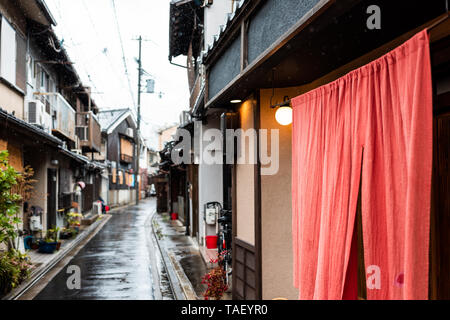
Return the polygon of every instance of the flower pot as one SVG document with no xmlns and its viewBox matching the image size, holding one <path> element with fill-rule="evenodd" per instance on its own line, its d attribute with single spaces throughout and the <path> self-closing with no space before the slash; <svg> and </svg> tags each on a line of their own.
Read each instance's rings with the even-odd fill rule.
<svg viewBox="0 0 450 320">
<path fill-rule="evenodd" d="M 57 242 L 49 242 L 41 241 L 39 244 L 39 252 L 42 253 L 48 253 L 50 254 L 55 252 L 57 246 Z"/>
<path fill-rule="evenodd" d="M 178 218 L 178 213 L 172 213 L 171 216 L 171 220 L 177 220 Z"/>
<path fill-rule="evenodd" d="M 56 245 L 56 250 L 59 251 L 61 244 L 61 243 L 59 240 Z"/>
<path fill-rule="evenodd" d="M 70 231 L 65 231 L 60 234 L 60 239 L 70 239 L 73 235 L 74 234 Z"/>
</svg>

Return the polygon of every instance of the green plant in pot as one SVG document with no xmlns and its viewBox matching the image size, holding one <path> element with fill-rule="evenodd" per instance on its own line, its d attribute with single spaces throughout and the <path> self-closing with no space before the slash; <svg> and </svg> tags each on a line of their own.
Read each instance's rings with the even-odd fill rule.
<svg viewBox="0 0 450 320">
<path fill-rule="evenodd" d="M 12 289 L 16 287 L 24 280 L 28 278 L 31 272 L 32 265 L 28 256 L 15 249 L 5 252 L 0 252 L 0 296 L 7 293 Z"/>
<path fill-rule="evenodd" d="M 60 232 L 60 239 L 70 239 L 75 233 L 75 231 L 73 229 L 69 228 L 62 228 L 62 230 Z"/>
<path fill-rule="evenodd" d="M 79 213 L 73 212 L 69 212 L 67 215 L 67 221 L 71 229 L 77 230 L 76 231 L 76 233 L 78 233 L 83 215 Z"/>
<path fill-rule="evenodd" d="M 61 244 L 58 238 L 59 228 L 57 227 L 50 229 L 47 230 L 46 237 L 42 240 L 40 241 L 39 246 L 39 252 L 44 253 L 52 253 L 56 250 L 59 250 L 59 248 Z"/>
</svg>

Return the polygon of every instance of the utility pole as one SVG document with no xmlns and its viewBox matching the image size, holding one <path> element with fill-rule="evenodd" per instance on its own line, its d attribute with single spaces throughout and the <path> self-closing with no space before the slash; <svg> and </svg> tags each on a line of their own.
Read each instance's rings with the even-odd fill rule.
<svg viewBox="0 0 450 320">
<path fill-rule="evenodd" d="M 142 59 L 141 55 L 142 43 L 142 35 L 137 39 L 139 42 L 139 47 L 138 70 L 138 89 L 137 112 L 137 165 L 136 188 L 136 205 L 140 204 L 139 203 L 140 191 L 140 151 L 141 147 L 140 142 L 140 127 L 141 115 L 140 111 L 141 105 L 141 88 L 142 66 Z"/>
</svg>

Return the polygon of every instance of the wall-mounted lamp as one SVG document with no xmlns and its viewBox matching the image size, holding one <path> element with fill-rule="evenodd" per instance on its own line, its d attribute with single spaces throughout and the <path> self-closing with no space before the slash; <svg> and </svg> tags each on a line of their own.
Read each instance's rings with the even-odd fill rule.
<svg viewBox="0 0 450 320">
<path fill-rule="evenodd" d="M 278 123 L 283 126 L 288 125 L 292 123 L 292 108 L 290 105 L 290 100 L 288 96 L 285 96 L 282 103 L 277 104 L 275 105 L 271 105 L 271 108 L 278 108 L 275 114 L 275 118 Z"/>
<path fill-rule="evenodd" d="M 52 161 L 51 159 L 51 165 L 56 166 L 58 166 L 59 162 L 57 159 L 53 159 Z"/>
</svg>

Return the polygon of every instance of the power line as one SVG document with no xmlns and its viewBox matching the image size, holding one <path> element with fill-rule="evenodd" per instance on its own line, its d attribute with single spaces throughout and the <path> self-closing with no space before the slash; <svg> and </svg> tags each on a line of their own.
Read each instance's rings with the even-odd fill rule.
<svg viewBox="0 0 450 320">
<path fill-rule="evenodd" d="M 83 62 L 81 64 L 82 69 L 83 68 L 84 72 L 88 78 L 90 84 L 94 87 L 95 91 L 99 91 L 95 84 L 92 80 L 90 74 L 87 70 L 86 66 L 84 62 L 86 61 L 84 54 L 85 53 L 81 54 L 80 53 L 74 40 L 72 37 L 69 27 L 64 24 L 66 23 L 64 23 L 60 26 L 65 30 L 64 34 L 67 34 L 67 36 L 70 40 L 74 49 L 75 51 L 76 49 L 77 56 L 79 56 L 83 58 Z M 62 13 L 60 0 L 54 3 L 58 13 L 60 20 L 60 21 L 64 21 Z M 104 99 L 100 96 L 101 100 L 103 100 Z"/>
<path fill-rule="evenodd" d="M 76 54 L 78 57 L 82 57 L 83 61 L 80 65 L 84 71 L 84 72 L 88 78 L 90 85 L 94 88 L 96 92 L 100 92 L 99 91 L 97 87 L 93 81 L 92 81 L 90 73 L 87 70 L 90 68 L 86 68 L 85 62 L 86 60 L 84 54 L 80 54 L 80 51 L 79 51 L 75 42 L 72 37 L 72 35 L 68 26 L 65 23 L 61 24 L 62 29 L 64 29 L 63 36 L 66 35 L 70 40 L 72 44 L 72 47 L 76 50 Z M 60 21 L 64 21 L 61 6 L 60 0 L 56 1 L 55 2 L 55 6 L 58 12 L 59 17 Z M 103 97 L 99 94 L 100 99 L 103 103 Z M 66 45 L 63 46 L 67 47 Z M 61 44 L 62 46 L 62 41 Z"/>
<path fill-rule="evenodd" d="M 111 0 L 113 8 L 116 25 L 119 37 L 121 47 L 122 51 L 122 55 L 125 72 L 125 73 L 127 77 L 130 94 L 131 97 L 133 102 L 134 107 L 136 108 L 136 105 L 134 97 L 130 79 L 128 72 L 127 64 L 126 61 L 124 48 L 118 19 L 117 14 L 117 12 L 115 4 L 115 0 Z"/>
<path fill-rule="evenodd" d="M 85 0 L 82 0 L 82 3 L 87 13 L 87 15 L 93 28 L 98 40 L 101 41 L 102 39 L 95 24 Z M 108 61 L 112 71 L 117 79 L 122 86 L 123 84 L 123 78 L 119 76 L 115 67 L 111 60 L 111 58 L 107 50 L 107 48 L 106 47 L 103 51 L 103 52 L 106 57 Z"/>
</svg>

